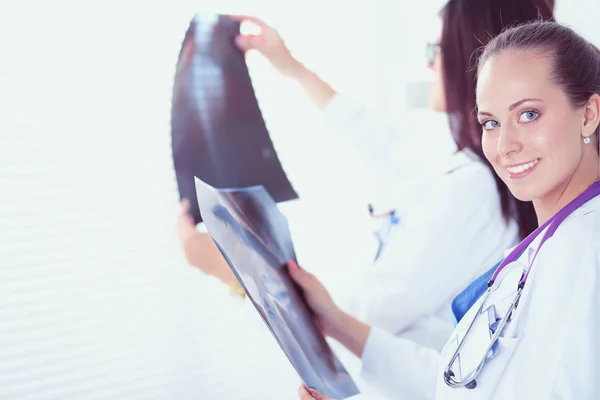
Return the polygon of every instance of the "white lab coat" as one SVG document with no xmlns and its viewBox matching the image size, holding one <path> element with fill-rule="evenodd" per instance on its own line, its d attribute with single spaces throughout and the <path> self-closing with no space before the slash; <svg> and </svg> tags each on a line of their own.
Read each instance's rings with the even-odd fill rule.
<svg viewBox="0 0 600 400">
<path fill-rule="evenodd" d="M 396 337 L 380 329 L 373 329 L 367 341 L 363 356 L 363 373 L 372 383 L 383 389 L 394 399 L 406 393 L 428 393 L 430 388 L 437 386 L 437 400 L 463 399 L 597 399 L 600 394 L 600 342 L 597 337 L 600 327 L 600 215 L 596 215 L 600 208 L 600 198 L 595 198 L 577 210 L 563 222 L 554 235 L 541 248 L 533 265 L 518 308 L 504 335 L 499 342 L 499 353 L 484 369 L 477 380 L 477 389 L 450 389 L 443 381 L 442 374 L 456 347 L 456 335 L 466 329 L 480 303 L 476 303 L 456 327 L 441 354 L 409 340 Z M 528 265 L 541 239 L 541 234 L 518 259 L 524 266 Z M 501 288 L 505 290 L 509 289 L 511 298 L 516 290 L 515 286 Z"/>
<path fill-rule="evenodd" d="M 502 216 L 500 202 L 493 174 L 485 165 L 468 152 L 459 152 L 442 161 L 437 174 L 424 178 L 419 186 L 411 185 L 417 192 L 398 209 L 400 224 L 394 227 L 382 255 L 373 267 L 364 267 L 364 278 L 358 283 L 365 289 L 359 293 L 351 291 L 346 307 L 355 315 L 390 332 L 403 334 L 441 349 L 451 331 L 453 323 L 449 307 L 451 299 L 470 282 L 501 259 L 505 250 L 518 242 L 518 226 L 513 222 L 506 224 Z M 418 177 L 419 166 L 414 164 L 414 152 L 422 153 L 422 159 L 428 162 L 428 150 L 401 146 L 406 134 L 399 132 L 347 98 L 336 94 L 325 110 L 326 127 L 353 144 L 360 154 L 364 156 L 388 184 L 402 187 Z M 439 335 L 431 332 L 431 325 L 441 321 L 443 326 Z M 424 297 L 422 293 L 438 293 L 436 298 Z"/>
<path fill-rule="evenodd" d="M 514 222 L 506 224 L 503 219 L 495 182 L 491 171 L 470 153 L 458 152 L 440 164 L 439 172 L 422 180 L 418 186 L 410 185 L 410 189 L 417 192 L 398 209 L 401 224 L 394 227 L 380 259 L 372 266 L 365 266 L 363 276 L 355 280 L 359 286 L 350 286 L 340 302 L 342 307 L 359 319 L 420 345 L 440 351 L 453 329 L 453 319 L 450 308 L 451 299 L 474 279 L 501 259 L 505 250 L 518 242 L 518 228 Z M 403 132 L 399 132 L 345 97 L 336 95 L 325 110 L 325 120 L 330 132 L 335 132 L 351 143 L 371 164 L 388 184 L 406 188 L 420 168 L 408 153 L 420 152 L 424 163 L 432 161 L 426 148 L 403 147 Z M 426 359 L 414 359 L 411 366 L 418 380 L 427 380 L 431 383 L 416 397 L 407 391 L 406 398 L 434 398 L 434 378 Z M 360 361 L 349 358 L 334 344 L 348 370 L 355 376 L 360 369 Z"/>
</svg>

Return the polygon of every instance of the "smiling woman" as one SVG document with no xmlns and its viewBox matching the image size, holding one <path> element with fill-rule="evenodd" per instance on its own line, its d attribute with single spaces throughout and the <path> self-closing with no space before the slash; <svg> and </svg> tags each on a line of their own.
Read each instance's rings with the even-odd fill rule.
<svg viewBox="0 0 600 400">
<path fill-rule="evenodd" d="M 488 289 L 463 318 L 442 353 L 437 394 L 440 399 L 461 399 L 469 393 L 474 398 L 560 398 L 571 399 L 594 398 L 600 389 L 596 380 L 585 377 L 598 377 L 596 339 L 598 327 L 596 305 L 600 300 L 600 240 L 598 236 L 599 220 L 595 215 L 600 207 L 600 166 L 597 139 L 600 122 L 600 54 L 593 46 L 569 28 L 550 22 L 536 22 L 507 30 L 489 43 L 479 61 L 477 93 L 478 119 L 484 130 L 482 145 L 486 157 L 514 196 L 523 201 L 533 201 L 540 226 L 507 256 L 489 279 Z M 469 340 L 473 326 L 484 326 L 483 336 Z M 505 300 L 493 297 L 504 290 L 512 292 Z M 486 355 L 490 349 L 495 360 L 488 365 Z M 552 327 L 552 343 L 547 342 L 548 326 Z M 478 338 L 484 347 L 473 352 Z M 490 315 L 495 315 L 489 323 L 483 313 Z M 516 279 L 509 278 L 513 271 Z"/>
<path fill-rule="evenodd" d="M 600 164 L 597 139 L 600 122 L 600 53 L 589 43 L 570 29 L 553 22 L 535 22 L 508 29 L 490 42 L 479 63 L 477 92 L 478 120 L 483 128 L 484 154 L 517 199 L 533 201 L 540 226 L 509 253 L 499 265 L 472 283 L 459 297 L 468 304 L 466 314 L 457 315 L 458 323 L 439 356 L 425 351 L 422 346 L 408 347 L 404 339 L 380 335 L 375 341 L 372 329 L 357 321 L 353 321 L 353 331 L 362 332 L 363 352 L 377 352 L 379 367 L 373 374 L 390 385 L 400 381 L 403 387 L 413 382 L 415 376 L 405 372 L 404 366 L 411 352 L 419 353 L 419 357 L 437 365 L 437 400 L 478 399 L 525 399 L 538 398 L 593 399 L 600 392 L 597 333 L 600 328 L 597 307 L 600 302 L 600 230 Z M 300 399 L 325 399 L 302 386 L 299 391 Z M 301 282 L 306 273 L 294 267 L 291 274 Z M 309 304 L 316 300 L 308 296 Z"/>
<path fill-rule="evenodd" d="M 487 48 L 480 65 L 478 88 L 478 118 L 484 130 L 482 142 L 485 155 L 492 164 L 496 172 L 518 199 L 525 201 L 533 200 L 538 215 L 538 219 L 541 224 L 569 202 L 573 196 L 587 187 L 598 178 L 597 128 L 600 111 L 598 76 L 598 52 L 583 39 L 571 43 L 568 31 L 562 32 L 557 42 L 541 37 L 549 29 L 549 25 L 540 25 L 507 34 Z"/>
</svg>

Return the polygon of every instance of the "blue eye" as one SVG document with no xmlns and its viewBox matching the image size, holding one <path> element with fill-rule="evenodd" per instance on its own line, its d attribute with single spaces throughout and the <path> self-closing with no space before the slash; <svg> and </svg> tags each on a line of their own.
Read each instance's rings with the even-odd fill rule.
<svg viewBox="0 0 600 400">
<path fill-rule="evenodd" d="M 530 111 L 525 111 L 519 115 L 519 122 L 524 123 L 526 123 L 531 122 L 535 120 L 539 117 L 539 113 L 535 111 L 529 110 Z"/>
<path fill-rule="evenodd" d="M 488 130 L 496 128 L 500 126 L 499 122 L 494 120 L 488 120 L 482 123 L 482 127 L 486 130 Z"/>
</svg>

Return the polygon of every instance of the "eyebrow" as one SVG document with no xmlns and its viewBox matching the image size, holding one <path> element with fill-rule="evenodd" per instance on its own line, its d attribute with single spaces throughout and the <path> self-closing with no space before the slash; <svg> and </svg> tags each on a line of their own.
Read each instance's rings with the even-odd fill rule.
<svg viewBox="0 0 600 400">
<path fill-rule="evenodd" d="M 511 111 L 513 110 L 524 103 L 529 102 L 543 102 L 543 100 L 536 98 L 524 98 L 512 104 L 508 107 L 508 110 Z M 490 113 L 485 111 L 478 111 L 478 115 L 485 116 L 494 116 Z"/>
</svg>

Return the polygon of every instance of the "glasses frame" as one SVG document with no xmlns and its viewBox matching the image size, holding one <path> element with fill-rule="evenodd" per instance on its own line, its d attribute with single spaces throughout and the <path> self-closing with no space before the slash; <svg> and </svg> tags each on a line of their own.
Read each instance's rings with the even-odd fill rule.
<svg viewBox="0 0 600 400">
<path fill-rule="evenodd" d="M 441 51 L 441 45 L 438 41 L 438 43 L 427 43 L 426 48 L 426 53 L 427 63 L 431 65 L 435 62 L 438 55 Z"/>
</svg>

